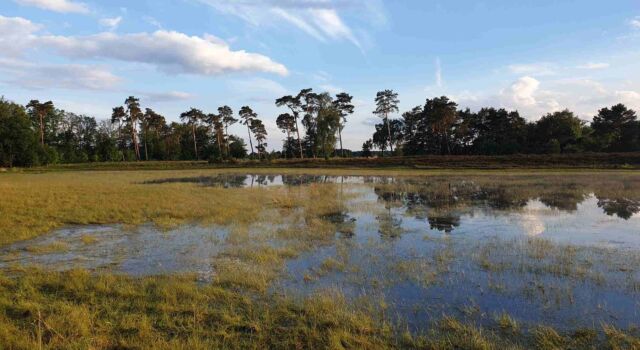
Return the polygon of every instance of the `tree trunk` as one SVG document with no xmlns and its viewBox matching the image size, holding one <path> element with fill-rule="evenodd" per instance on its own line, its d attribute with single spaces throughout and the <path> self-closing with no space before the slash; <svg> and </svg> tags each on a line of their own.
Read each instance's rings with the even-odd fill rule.
<svg viewBox="0 0 640 350">
<path fill-rule="evenodd" d="M 131 130 L 131 134 L 134 148 L 135 156 L 136 154 L 136 160 L 139 161 L 141 160 L 138 142 L 136 134 L 135 129 L 132 122 Z"/>
<path fill-rule="evenodd" d="M 221 142 L 221 136 L 222 136 L 220 131 L 218 131 L 216 137 L 219 150 L 220 154 L 220 158 L 223 159 L 223 156 Z"/>
<path fill-rule="evenodd" d="M 341 134 L 342 129 L 342 125 L 340 128 L 339 126 L 339 138 L 340 144 L 341 154 L 344 159 L 345 156 L 343 146 Z"/>
<path fill-rule="evenodd" d="M 42 114 L 39 115 L 40 123 L 40 130 L 41 146 L 44 147 L 44 118 Z"/>
<path fill-rule="evenodd" d="M 329 158 L 329 156 L 327 150 L 326 143 L 327 145 L 326 138 L 323 138 L 323 146 L 322 144 L 324 156 L 325 160 L 328 160 Z"/>
<path fill-rule="evenodd" d="M 301 141 L 299 130 L 298 119 L 299 118 L 295 117 L 296 124 L 296 128 L 298 143 L 299 147 L 300 157 L 302 159 L 304 159 L 303 151 Z"/>
<path fill-rule="evenodd" d="M 192 124 L 192 132 L 194 144 L 194 148 L 196 160 L 199 160 L 198 152 L 197 147 L 196 135 L 195 128 L 195 124 Z"/>
<path fill-rule="evenodd" d="M 253 146 L 252 143 L 251 134 L 249 126 L 247 124 L 248 131 L 248 135 L 251 148 L 251 154 L 255 153 L 254 152 Z"/>
<path fill-rule="evenodd" d="M 229 124 L 225 125 L 225 137 L 226 153 L 226 157 L 229 158 L 230 158 L 230 151 L 229 138 L 228 129 L 228 125 Z"/>
<path fill-rule="evenodd" d="M 118 128 L 118 142 L 120 143 L 119 147 L 122 153 L 122 159 L 123 163 L 125 161 L 124 148 L 123 146 L 122 148 L 122 135 L 121 124 L 122 124 L 120 120 L 118 120 L 119 125 Z"/>
<path fill-rule="evenodd" d="M 393 156 L 393 151 L 394 153 L 393 146 L 393 141 L 391 135 L 390 128 L 390 124 L 388 118 L 388 116 L 385 116 L 385 120 L 387 125 L 389 141 L 390 148 L 391 152 L 391 156 Z"/>
<path fill-rule="evenodd" d="M 450 155 L 451 153 L 451 151 L 449 139 L 449 135 L 445 132 L 445 138 L 447 139 L 445 139 L 447 151 L 447 155 Z"/>
<path fill-rule="evenodd" d="M 290 138 L 291 140 L 290 131 L 288 127 L 287 130 L 287 141 L 286 143 L 287 147 L 287 151 L 286 149 L 284 156 L 285 154 L 285 159 L 289 158 L 288 157 L 288 153 L 289 149 L 288 149 L 290 145 Z"/>
<path fill-rule="evenodd" d="M 149 160 L 148 153 L 148 145 L 147 141 L 148 135 L 148 130 L 145 129 L 144 134 L 144 138 L 145 138 L 144 142 L 145 152 L 145 160 L 147 161 Z"/>
</svg>

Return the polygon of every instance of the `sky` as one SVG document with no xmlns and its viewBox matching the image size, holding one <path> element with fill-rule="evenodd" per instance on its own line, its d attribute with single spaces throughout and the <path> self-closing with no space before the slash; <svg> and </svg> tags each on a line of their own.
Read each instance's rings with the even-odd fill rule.
<svg viewBox="0 0 640 350">
<path fill-rule="evenodd" d="M 501 0 L 481 1 L 457 0 L 65 0 L 0 0 L 0 96 L 25 105 L 30 99 L 51 100 L 61 109 L 102 119 L 109 118 L 112 108 L 122 104 L 128 95 L 140 97 L 143 108 L 151 108 L 176 122 L 180 113 L 194 107 L 209 113 L 226 104 L 236 111 L 249 104 L 265 122 L 269 135 L 269 149 L 280 149 L 284 135 L 275 126 L 276 116 L 287 111 L 275 107 L 274 99 L 308 87 L 333 94 L 345 91 L 354 96 L 356 111 L 350 118 L 343 133 L 345 148 L 359 150 L 379 120 L 373 116 L 375 92 L 390 88 L 399 93 L 401 113 L 424 103 L 427 98 L 447 95 L 463 108 L 501 107 L 518 111 L 529 120 L 536 120 L 547 113 L 568 108 L 587 121 L 601 108 L 621 102 L 640 112 L 640 0 Z M 231 130 L 242 137 L 247 133 L 239 124 Z"/>
</svg>

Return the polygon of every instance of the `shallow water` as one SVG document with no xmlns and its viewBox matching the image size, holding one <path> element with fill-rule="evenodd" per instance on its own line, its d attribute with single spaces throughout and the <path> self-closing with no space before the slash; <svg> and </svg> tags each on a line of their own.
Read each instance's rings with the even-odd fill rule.
<svg viewBox="0 0 640 350">
<path fill-rule="evenodd" d="M 272 286 L 273 292 L 302 296 L 327 290 L 336 290 L 354 300 L 364 297 L 385 301 L 384 312 L 417 330 L 445 314 L 457 316 L 478 323 L 489 323 L 499 313 L 506 312 L 525 324 L 543 323 L 560 328 L 596 327 L 605 322 L 626 328 L 640 322 L 640 175 L 582 174 L 577 175 L 380 177 L 373 176 L 247 175 L 226 175 L 163 179 L 144 182 L 140 186 L 179 184 L 230 188 L 321 185 L 334 186 L 339 195 L 345 195 L 344 211 L 323 217 L 338 226 L 334 241 L 319 246 L 287 262 L 285 275 Z M 215 275 L 214 263 L 228 246 L 229 228 L 191 225 L 163 232 L 150 225 L 128 229 L 117 225 L 105 227 L 69 227 L 33 240 L 15 244 L 0 250 L 0 267 L 32 265 L 55 269 L 83 268 L 129 274 L 137 276 L 176 273 L 196 273 L 205 281 Z M 251 231 L 258 235 L 263 227 L 257 224 Z"/>
</svg>

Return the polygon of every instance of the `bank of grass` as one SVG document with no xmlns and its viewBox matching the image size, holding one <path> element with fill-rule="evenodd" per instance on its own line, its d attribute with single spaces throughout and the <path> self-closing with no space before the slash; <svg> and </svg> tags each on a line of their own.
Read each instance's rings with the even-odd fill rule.
<svg viewBox="0 0 640 350">
<path fill-rule="evenodd" d="M 163 227 L 171 227 L 191 221 L 220 224 L 251 222 L 263 208 L 281 197 L 280 189 L 241 189 L 229 191 L 219 188 L 207 188 L 189 184 L 143 185 L 143 181 L 154 177 L 179 176 L 174 172 L 67 172 L 63 173 L 28 174 L 5 174 L 0 181 L 0 245 L 34 237 L 65 225 L 113 224 L 137 225 L 151 222 Z"/>
<path fill-rule="evenodd" d="M 445 317 L 420 334 L 413 334 L 370 311 L 371 305 L 350 303 L 339 294 L 323 293 L 300 300 L 273 294 L 243 294 L 219 284 L 201 284 L 192 276 L 173 276 L 134 278 L 106 274 L 94 275 L 82 270 L 53 273 L 49 271 L 22 270 L 9 277 L 0 274 L 0 344 L 7 349 L 260 349 L 381 349 L 394 348 L 419 349 L 637 349 L 640 345 L 637 331 L 624 331 L 605 325 L 596 330 L 580 330 L 565 334 L 544 325 L 523 331 L 513 325 L 509 315 L 501 315 L 494 326 L 478 327 L 450 317 Z"/>
<path fill-rule="evenodd" d="M 373 169 L 377 168 L 428 169 L 577 169 L 640 169 L 640 152 L 628 152 L 626 153 L 590 153 L 568 154 L 522 154 L 498 156 L 468 155 L 446 156 L 429 155 L 425 156 L 387 157 L 364 158 L 360 157 L 346 158 L 331 158 L 327 160 L 321 158 L 257 160 L 237 160 L 219 163 L 210 163 L 206 161 L 152 161 L 130 162 L 103 162 L 53 165 L 29 169 L 26 171 L 66 171 L 89 170 L 172 170 L 242 168 L 356 168 Z"/>
</svg>

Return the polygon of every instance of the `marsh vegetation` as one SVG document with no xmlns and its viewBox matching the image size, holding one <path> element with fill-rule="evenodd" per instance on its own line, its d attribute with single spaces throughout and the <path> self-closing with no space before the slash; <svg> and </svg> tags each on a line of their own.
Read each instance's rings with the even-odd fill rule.
<svg viewBox="0 0 640 350">
<path fill-rule="evenodd" d="M 0 178 L 0 221 L 0 343 L 10 348 L 351 348 L 486 349 L 518 348 L 633 349 L 640 347 L 640 235 L 640 176 L 627 172 L 537 172 L 487 173 L 339 170 L 260 170 L 245 175 L 232 170 L 43 173 L 3 174 Z"/>
</svg>

